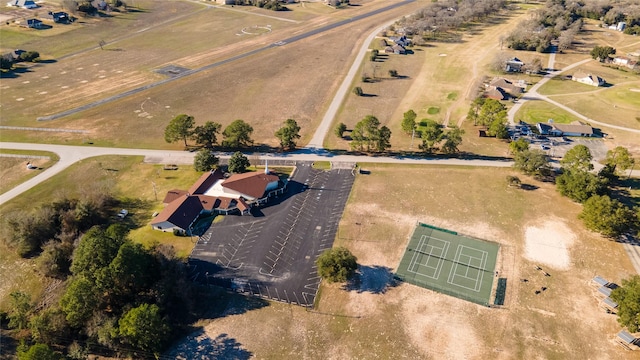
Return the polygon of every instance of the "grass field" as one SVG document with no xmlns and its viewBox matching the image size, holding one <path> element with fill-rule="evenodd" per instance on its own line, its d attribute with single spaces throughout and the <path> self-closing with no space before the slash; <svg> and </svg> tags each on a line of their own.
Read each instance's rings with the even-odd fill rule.
<svg viewBox="0 0 640 360">
<path fill-rule="evenodd" d="M 554 105 L 547 102 L 539 101 L 528 101 L 522 105 L 515 118 L 530 123 L 546 122 L 550 119 L 557 123 L 570 123 L 579 119 L 571 114 L 562 109 L 561 109 Z"/>
<path fill-rule="evenodd" d="M 171 118 L 180 113 L 194 115 L 198 123 L 212 120 L 225 125 L 236 119 L 243 119 L 255 127 L 253 137 L 257 144 L 277 145 L 273 134 L 285 119 L 294 118 L 302 128 L 301 144 L 309 140 L 341 78 L 349 68 L 348 60 L 358 46 L 360 36 L 381 23 L 400 16 L 419 7 L 420 1 L 308 39 L 267 51 L 255 56 L 164 85 L 118 101 L 49 123 L 54 127 L 87 129 L 91 131 L 90 140 L 99 145 L 165 148 L 178 148 L 179 144 L 169 145 L 163 141 L 163 129 Z M 100 98 L 117 87 L 122 89 L 134 87 L 158 79 L 160 75 L 152 73 L 153 67 L 170 62 L 191 68 L 214 62 L 280 40 L 284 37 L 350 16 L 370 11 L 388 4 L 378 0 L 364 3 L 368 6 L 352 6 L 342 10 L 322 11 L 315 5 L 302 8 L 304 22 L 295 23 L 257 16 L 254 8 L 210 9 L 191 16 L 214 16 L 219 12 L 231 13 L 230 22 L 239 9 L 245 17 L 233 26 L 228 22 L 219 25 L 211 24 L 209 32 L 227 25 L 228 31 L 218 31 L 220 38 L 232 38 L 233 42 L 222 47 L 216 39 L 210 50 L 195 52 L 184 52 L 181 59 L 157 56 L 125 64 L 122 70 L 115 61 L 104 62 L 101 56 L 108 51 L 93 50 L 27 74 L 20 74 L 19 78 L 2 80 L 2 86 L 27 87 L 6 100 L 7 104 L 2 104 L 4 109 L 20 109 L 13 118 L 1 120 L 3 125 L 17 124 L 36 127 L 35 117 L 40 116 L 47 100 L 54 104 L 46 107 L 46 112 L 68 107 L 59 98 L 75 103 Z M 43 69 L 51 69 L 54 65 L 65 66 L 70 70 L 80 68 L 87 71 L 86 76 L 73 80 L 72 85 L 57 83 L 68 88 L 53 92 L 28 97 L 20 94 L 30 93 L 36 83 L 42 86 Z M 112 45 L 126 51 L 110 51 L 108 56 L 129 56 L 124 53 L 135 52 L 144 37 L 133 36 Z M 235 35 L 244 26 L 257 25 L 272 25 L 275 31 L 261 36 L 240 38 Z M 30 133 L 9 130 L 4 132 L 8 138 L 19 141 L 41 141 Z M 56 143 L 80 143 L 82 138 L 57 134 L 47 140 Z M 192 30 L 186 35 L 206 40 L 200 27 L 198 32 Z M 282 12 L 292 19 L 297 7 L 291 12 Z M 93 64 L 107 64 L 108 68 L 101 69 Z M 35 107 L 28 109 L 27 102 Z M 149 31 L 161 31 L 161 27 Z M 83 88 L 72 89 L 71 85 Z"/>
<path fill-rule="evenodd" d="M 619 348 L 609 340 L 619 329 L 614 317 L 600 310 L 587 282 L 596 274 L 616 282 L 634 272 L 621 246 L 586 231 L 576 219 L 580 206 L 560 196 L 551 184 L 537 182 L 517 174 L 523 181 L 538 188 L 529 192 L 507 187 L 505 176 L 515 174 L 509 169 L 489 169 L 361 164 L 371 172 L 357 178 L 339 228 L 335 246 L 346 246 L 357 256 L 362 276 L 352 290 L 345 290 L 339 285 L 322 285 L 317 309 L 312 311 L 277 303 L 236 316 L 230 315 L 205 323 L 202 344 L 222 333 L 227 334 L 242 348 L 260 358 L 300 357 L 337 359 L 358 358 L 487 359 L 528 359 L 532 357 L 554 359 L 590 357 L 595 348 L 601 358 L 633 359 L 634 355 Z M 500 243 L 501 247 L 497 270 L 508 279 L 506 303 L 504 309 L 490 309 L 408 284 L 390 282 L 391 274 L 399 263 L 416 221 L 422 221 L 442 227 L 459 229 L 468 234 Z M 577 240 L 570 249 L 571 267 L 567 270 L 546 269 L 553 275 L 546 279 L 525 256 L 525 229 L 547 219 L 558 219 L 574 232 Z M 535 295 L 533 291 L 543 285 L 549 287 L 542 295 Z M 520 283 L 519 278 L 529 278 L 529 283 Z"/>
<path fill-rule="evenodd" d="M 342 105 L 341 110 L 335 120 L 335 124 L 343 121 L 350 129 L 366 115 L 373 114 L 392 131 L 392 149 L 399 150 L 410 149 L 411 137 L 404 135 L 401 129 L 402 114 L 412 108 L 417 114 L 417 121 L 426 118 L 455 125 L 459 124 L 468 111 L 468 106 L 475 96 L 475 85 L 490 72 L 491 63 L 500 51 L 499 36 L 516 26 L 526 12 L 521 10 L 496 15 L 486 24 L 471 24 L 466 31 L 461 32 L 462 41 L 455 43 L 432 43 L 425 47 L 413 47 L 414 53 L 403 56 L 391 55 L 380 62 L 372 64 L 366 56 L 361 67 L 361 73 L 372 74 L 374 65 L 378 67 L 375 73 L 387 78 L 388 69 L 396 69 L 400 75 L 408 76 L 398 85 L 399 80 L 384 80 L 371 83 L 362 83 L 361 78 L 355 78 L 352 87 L 360 86 L 366 94 L 375 95 L 360 97 L 350 94 Z M 325 145 L 329 148 L 349 149 L 348 142 L 337 138 L 331 134 L 325 140 Z M 376 47 L 379 40 L 374 40 L 371 47 Z M 545 55 L 531 54 L 539 58 Z M 414 149 L 418 146 L 414 138 Z M 463 142 L 467 141 L 468 133 Z"/>
<path fill-rule="evenodd" d="M 25 151 L 0 149 L 0 194 L 4 193 L 19 184 L 39 174 L 42 170 L 46 169 L 54 164 L 58 161 L 58 156 L 53 153 L 38 151 Z M 29 162 L 35 166 L 39 169 L 26 169 L 26 162 Z M 28 156 L 48 156 L 50 159 L 31 158 Z M 9 157 L 12 155 L 17 155 L 21 157 Z M 3 156 L 4 153 L 9 156 Z"/>
<path fill-rule="evenodd" d="M 576 218 L 581 207 L 560 196 L 552 185 L 519 176 L 535 190 L 527 191 L 507 187 L 506 176 L 515 174 L 509 169 L 492 169 L 362 164 L 371 173 L 357 178 L 339 228 L 336 245 L 346 246 L 360 259 L 362 278 L 354 290 L 346 291 L 338 285 L 323 285 L 317 309 L 307 312 L 303 308 L 275 303 L 237 316 L 229 315 L 200 323 L 212 338 L 223 332 L 237 341 L 237 345 L 263 358 L 302 357 L 345 358 L 368 358 L 372 353 L 381 357 L 438 358 L 445 356 L 479 359 L 493 356 L 497 347 L 501 359 L 540 357 L 546 358 L 588 356 L 591 350 L 580 346 L 586 341 L 611 358 L 631 359 L 630 355 L 607 341 L 618 329 L 613 316 L 601 312 L 586 282 L 596 273 L 616 283 L 634 271 L 620 246 L 585 230 Z M 390 282 L 392 272 L 398 265 L 416 221 L 423 221 L 500 243 L 501 250 L 496 271 L 509 280 L 505 308 L 500 310 L 486 308 L 411 285 Z M 0 208 L 1 213 L 27 206 L 32 207 L 61 194 L 61 184 L 65 184 L 64 194 L 71 195 L 110 186 L 131 212 L 132 225 L 142 227 L 132 233 L 133 239 L 148 244 L 154 241 L 173 243 L 183 255 L 190 250 L 190 239 L 152 232 L 145 226 L 154 210 L 161 208 L 160 201 L 166 189 L 188 187 L 199 175 L 188 168 L 164 172 L 159 166 L 143 164 L 140 157 L 109 156 L 83 161 Z M 567 270 L 547 269 L 553 276 L 543 281 L 532 262 L 525 257 L 524 231 L 545 219 L 555 219 L 568 225 L 579 240 L 571 248 L 571 267 Z M 9 249 L 2 249 L 0 267 L 3 277 L 3 295 L 17 286 L 38 293 L 42 286 L 31 260 L 18 259 Z M 549 288 L 542 296 L 533 295 L 533 288 L 542 284 Z M 486 323 L 490 321 L 498 331 L 486 332 Z M 152 181 L 156 184 L 160 200 L 155 200 Z M 228 306 L 225 314 L 235 313 L 235 303 Z M 464 336 L 467 346 L 461 347 L 456 339 Z M 517 278 L 529 278 L 531 282 L 524 286 Z M 397 324 L 390 331 L 389 323 Z"/>
</svg>

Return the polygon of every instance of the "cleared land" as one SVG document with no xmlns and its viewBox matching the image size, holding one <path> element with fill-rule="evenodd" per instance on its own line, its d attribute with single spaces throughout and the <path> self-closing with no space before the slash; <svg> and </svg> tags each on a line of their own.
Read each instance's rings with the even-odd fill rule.
<svg viewBox="0 0 640 360">
<path fill-rule="evenodd" d="M 35 151 L 0 150 L 0 194 L 35 176 L 52 165 L 58 160 L 57 155 L 52 153 Z M 28 169 L 26 164 L 28 162 L 37 168 L 35 169 Z M 49 157 L 48 159 L 41 157 Z"/>
<path fill-rule="evenodd" d="M 56 120 L 52 126 L 92 130 L 90 137 L 95 144 L 146 147 L 178 147 L 164 143 L 162 133 L 169 120 L 179 113 L 193 114 L 199 124 L 212 119 L 225 125 L 241 117 L 255 128 L 253 136 L 257 143 L 277 144 L 273 134 L 286 118 L 295 118 L 302 127 L 303 142 L 308 140 L 327 102 L 349 65 L 348 61 L 362 34 L 372 29 L 380 23 L 398 17 L 419 7 L 419 1 L 354 23 L 223 66 L 102 106 L 68 118 Z M 326 14 L 326 9 L 315 6 L 302 8 L 305 21 L 296 23 L 257 16 L 253 10 L 250 14 L 234 10 L 208 9 L 191 16 L 214 16 L 219 13 L 231 13 L 230 18 L 220 25 L 213 25 L 209 28 L 188 29 L 186 36 L 207 40 L 213 34 L 228 42 L 223 46 L 215 41 L 209 50 L 183 51 L 181 58 L 151 57 L 143 66 L 125 64 L 123 69 L 118 63 L 104 62 L 101 56 L 107 51 L 93 50 L 69 59 L 69 70 L 81 68 L 89 73 L 71 84 L 88 89 L 85 93 L 76 88 L 74 93 L 94 99 L 118 92 L 116 87 L 123 90 L 158 79 L 160 75 L 153 72 L 156 66 L 173 64 L 189 68 L 214 62 L 269 44 L 298 33 L 389 5 L 383 1 L 361 2 L 367 6 L 353 6 Z M 17 91 L 7 101 L 6 108 L 24 108 L 27 101 L 33 101 L 35 108 L 2 123 L 35 126 L 35 117 L 52 111 L 39 102 L 49 101 L 54 108 L 69 108 L 56 101 L 49 90 L 43 89 L 47 93 L 30 100 Z M 133 36 L 107 47 L 124 49 L 111 56 L 128 56 L 123 53 L 137 51 L 146 36 Z M 41 80 L 45 67 L 11 80 L 10 86 L 29 85 L 32 90 L 36 79 Z M 272 25 L 272 32 L 252 37 L 234 35 L 245 27 L 254 25 Z M 36 137 L 24 132 L 6 131 L 7 137 L 21 141 L 39 141 Z M 48 141 L 80 143 L 80 137 L 65 137 L 58 135 Z M 71 85 L 58 83 L 50 85 L 55 89 L 68 85 L 71 93 Z M 67 63 L 67 59 L 55 64 L 47 64 L 50 68 Z M 278 17 L 279 13 L 265 12 Z M 51 71 L 59 74 L 67 70 Z"/>
<path fill-rule="evenodd" d="M 417 120 L 430 119 L 440 122 L 448 121 L 452 125 L 459 124 L 468 111 L 469 104 L 476 95 L 476 86 L 480 85 L 484 76 L 491 73 L 490 66 L 500 49 L 499 36 L 512 30 L 527 13 L 521 9 L 492 16 L 486 24 L 472 24 L 465 30 L 460 31 L 460 41 L 452 43 L 432 43 L 425 47 L 413 47 L 414 54 L 400 55 L 389 54 L 373 64 L 366 56 L 361 68 L 362 73 L 372 77 L 374 72 L 381 79 L 372 83 L 363 83 L 361 78 L 354 79 L 353 87 L 361 86 L 365 94 L 374 95 L 361 97 L 349 94 L 335 120 L 335 124 L 342 122 L 350 129 L 365 116 L 371 114 L 377 117 L 383 125 L 387 125 L 393 132 L 391 140 L 394 149 L 410 149 L 411 137 L 403 134 L 401 127 L 402 114 L 412 108 L 417 114 Z M 349 149 L 348 141 L 337 139 L 332 133 L 324 142 L 328 148 Z M 388 69 L 396 69 L 400 75 L 407 77 L 400 79 L 390 79 Z M 437 114 L 429 113 L 430 108 L 440 108 Z M 371 46 L 379 49 L 377 38 Z M 413 149 L 418 147 L 415 139 Z"/>
<path fill-rule="evenodd" d="M 317 310 L 311 311 L 276 303 L 238 315 L 232 315 L 241 310 L 230 305 L 222 312 L 226 316 L 211 321 L 197 337 L 177 345 L 172 354 L 183 354 L 187 359 L 200 344 L 203 354 L 216 336 L 224 333 L 242 350 L 262 358 L 298 357 L 303 358 L 380 358 L 479 359 L 578 358 L 592 356 L 596 350 L 601 358 L 631 359 L 634 355 L 621 349 L 610 340 L 619 329 L 614 317 L 601 310 L 588 282 L 596 273 L 616 282 L 634 272 L 621 246 L 586 231 L 576 219 L 580 207 L 559 195 L 552 185 L 525 178 L 524 182 L 540 187 L 532 192 L 508 188 L 505 178 L 510 170 L 423 167 L 381 166 L 362 164 L 371 174 L 357 177 L 335 244 L 346 246 L 359 258 L 361 277 L 346 290 L 336 285 L 322 285 Z M 459 229 L 468 234 L 500 243 L 501 249 L 496 270 L 508 280 L 505 308 L 491 309 L 411 285 L 394 283 L 390 277 L 401 258 L 416 221 L 423 221 L 443 227 Z M 560 263 L 540 264 L 552 277 L 546 277 L 534 267 L 539 263 L 526 259 L 527 250 L 526 236 L 528 229 L 545 227 L 546 220 L 563 223 L 576 237 L 566 248 L 570 260 L 567 269 Z M 538 295 L 534 293 L 543 286 L 548 289 Z M 520 283 L 521 278 L 529 279 L 527 283 Z"/>
</svg>

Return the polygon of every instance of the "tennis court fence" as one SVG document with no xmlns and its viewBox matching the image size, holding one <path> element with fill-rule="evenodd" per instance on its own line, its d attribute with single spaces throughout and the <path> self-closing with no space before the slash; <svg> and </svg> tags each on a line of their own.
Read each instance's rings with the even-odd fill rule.
<svg viewBox="0 0 640 360">
<path fill-rule="evenodd" d="M 435 283 L 428 283 L 415 280 L 415 277 L 406 275 L 399 274 L 395 274 L 396 279 L 435 291 L 459 298 L 481 305 L 489 307 L 490 303 L 485 299 L 478 297 L 471 296 L 466 293 L 456 291 L 448 287 L 442 287 Z"/>
</svg>

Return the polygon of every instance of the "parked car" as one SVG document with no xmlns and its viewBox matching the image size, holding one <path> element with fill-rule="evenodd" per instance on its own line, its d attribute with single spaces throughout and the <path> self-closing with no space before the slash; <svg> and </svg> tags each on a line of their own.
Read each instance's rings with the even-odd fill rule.
<svg viewBox="0 0 640 360">
<path fill-rule="evenodd" d="M 128 214 L 128 210 L 124 209 L 122 209 L 117 215 L 119 218 L 124 219 Z"/>
<path fill-rule="evenodd" d="M 543 150 L 549 150 L 550 148 L 550 147 L 544 144 L 540 144 L 540 148 Z"/>
</svg>

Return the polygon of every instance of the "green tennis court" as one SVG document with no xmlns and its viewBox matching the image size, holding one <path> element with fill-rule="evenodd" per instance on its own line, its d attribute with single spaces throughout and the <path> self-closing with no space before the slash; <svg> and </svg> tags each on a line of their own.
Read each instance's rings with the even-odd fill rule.
<svg viewBox="0 0 640 360">
<path fill-rule="evenodd" d="M 425 224 L 419 223 L 412 236 L 396 273 L 397 277 L 406 282 L 486 306 L 490 305 L 490 300 L 497 255 L 499 248 L 498 244 L 472 238 L 460 235 L 453 231 L 439 228 Z"/>
</svg>

